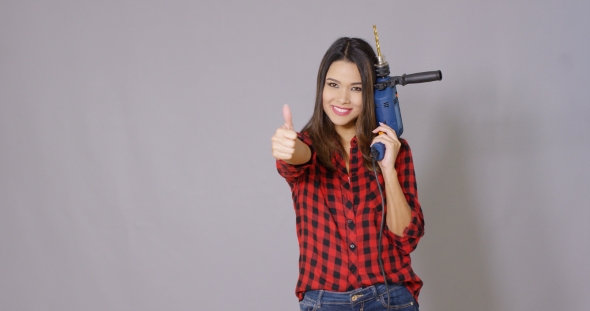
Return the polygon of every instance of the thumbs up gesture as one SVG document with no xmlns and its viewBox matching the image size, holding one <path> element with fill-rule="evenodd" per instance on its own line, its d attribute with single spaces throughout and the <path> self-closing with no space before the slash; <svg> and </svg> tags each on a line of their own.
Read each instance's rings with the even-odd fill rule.
<svg viewBox="0 0 590 311">
<path fill-rule="evenodd" d="M 283 112 L 284 124 L 276 130 L 275 134 L 271 137 L 272 147 L 272 155 L 278 160 L 282 160 L 293 165 L 306 163 L 311 158 L 311 152 L 309 147 L 298 139 L 297 134 L 294 130 L 294 127 L 292 121 L 292 117 L 290 109 L 288 105 L 283 105 Z"/>
<path fill-rule="evenodd" d="M 284 105 L 283 108 L 283 115 L 285 123 L 284 123 L 283 127 L 289 130 L 293 131 L 294 129 L 294 127 L 292 121 L 292 117 L 291 113 L 290 108 L 288 105 Z"/>
</svg>

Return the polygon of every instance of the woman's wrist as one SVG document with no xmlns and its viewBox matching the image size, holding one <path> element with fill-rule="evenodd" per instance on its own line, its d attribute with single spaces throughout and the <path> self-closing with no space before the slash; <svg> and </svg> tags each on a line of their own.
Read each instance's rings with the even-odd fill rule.
<svg viewBox="0 0 590 311">
<path fill-rule="evenodd" d="M 397 180 L 397 172 L 395 169 L 395 167 L 381 167 L 382 174 L 385 181 L 387 181 L 393 179 Z"/>
</svg>

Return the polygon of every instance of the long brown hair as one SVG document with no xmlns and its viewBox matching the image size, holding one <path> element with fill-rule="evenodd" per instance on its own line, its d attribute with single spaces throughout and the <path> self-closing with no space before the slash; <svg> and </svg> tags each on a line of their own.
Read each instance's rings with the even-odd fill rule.
<svg viewBox="0 0 590 311">
<path fill-rule="evenodd" d="M 313 144 L 314 149 L 320 162 L 329 169 L 336 170 L 331 161 L 331 152 L 339 152 L 346 160 L 346 153 L 332 122 L 323 110 L 322 96 L 327 72 L 333 62 L 342 60 L 356 64 L 361 77 L 363 106 L 360 114 L 356 121 L 356 133 L 357 143 L 363 156 L 363 163 L 367 168 L 371 168 L 370 145 L 374 136 L 372 130 L 377 127 L 374 106 L 374 82 L 376 78 L 374 67 L 376 55 L 371 46 L 364 39 L 343 37 L 335 41 L 326 52 L 321 62 L 317 78 L 317 86 L 314 113 L 301 132 L 307 132 Z"/>
</svg>

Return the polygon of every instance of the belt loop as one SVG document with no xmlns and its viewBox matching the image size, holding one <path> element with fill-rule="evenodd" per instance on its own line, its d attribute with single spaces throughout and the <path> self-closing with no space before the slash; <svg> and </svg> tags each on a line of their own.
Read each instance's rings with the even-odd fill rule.
<svg viewBox="0 0 590 311">
<path fill-rule="evenodd" d="M 317 302 L 317 308 L 320 308 L 321 306 L 321 301 L 324 291 L 325 290 L 319 290 L 319 292 Z"/>
</svg>

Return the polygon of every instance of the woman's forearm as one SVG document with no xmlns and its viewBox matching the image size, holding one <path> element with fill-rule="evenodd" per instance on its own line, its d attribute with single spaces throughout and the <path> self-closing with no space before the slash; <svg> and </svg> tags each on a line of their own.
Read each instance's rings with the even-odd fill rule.
<svg viewBox="0 0 590 311">
<path fill-rule="evenodd" d="M 386 220 L 387 225 L 390 231 L 399 236 L 403 236 L 403 233 L 410 223 L 411 219 L 411 210 L 403 192 L 397 176 L 397 172 L 394 170 L 390 172 L 384 172 L 383 176 L 385 181 L 386 203 L 387 207 Z"/>
<path fill-rule="evenodd" d="M 285 159 L 284 161 L 288 163 L 293 165 L 297 165 L 306 163 L 310 160 L 311 156 L 311 151 L 308 145 L 307 145 L 297 138 L 295 141 L 294 152 L 291 159 Z"/>
</svg>

